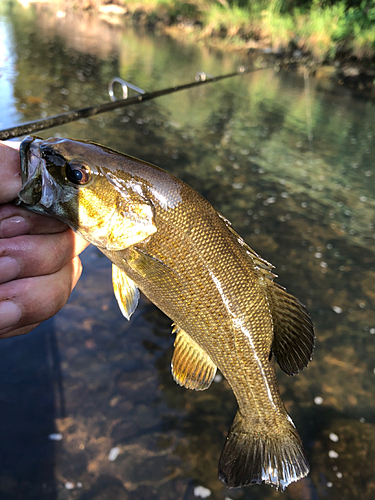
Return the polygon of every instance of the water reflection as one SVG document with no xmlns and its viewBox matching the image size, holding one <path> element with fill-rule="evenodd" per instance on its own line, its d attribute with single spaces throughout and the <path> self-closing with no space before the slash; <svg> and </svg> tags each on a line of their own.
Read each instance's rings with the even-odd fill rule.
<svg viewBox="0 0 375 500">
<path fill-rule="evenodd" d="M 283 499 L 354 498 L 370 499 L 373 495 L 374 375 L 375 314 L 374 309 L 374 114 L 372 102 L 353 96 L 350 91 L 311 80 L 308 87 L 301 76 L 269 70 L 167 97 L 44 132 L 43 138 L 53 134 L 97 141 L 158 164 L 195 187 L 226 217 L 254 249 L 277 267 L 281 283 L 306 304 L 316 324 L 317 346 L 314 360 L 308 370 L 291 379 L 279 372 L 282 397 L 302 436 L 313 470 L 308 478 L 288 488 Z M 122 319 L 111 291 L 110 264 L 93 248 L 84 253 L 85 273 L 65 310 L 29 337 L 1 342 L 2 402 L 12 408 L 2 414 L 2 426 L 14 440 L 2 438 L 0 450 L 4 464 L 0 491 L 4 498 L 23 498 L 47 484 L 48 498 L 103 499 L 107 498 L 192 499 L 197 485 L 210 489 L 212 499 L 280 499 L 280 493 L 265 486 L 226 491 L 216 478 L 218 457 L 235 410 L 234 398 L 225 380 L 219 381 L 201 394 L 178 388 L 169 373 L 173 339 L 169 321 L 144 298 L 130 323 Z M 106 89 L 109 80 L 116 74 L 149 91 L 191 80 L 198 70 L 220 75 L 245 62 L 239 55 L 218 53 L 195 45 L 183 45 L 154 34 L 115 27 L 80 16 L 73 31 L 71 18 L 58 19 L 41 8 L 23 10 L 15 3 L 0 19 L 9 34 L 6 43 L 14 62 L 17 57 L 17 74 L 7 106 L 2 108 L 1 121 L 9 125 L 107 100 Z M 49 368 L 45 337 L 55 334 L 60 355 L 65 414 L 58 409 L 62 396 L 56 388 L 59 375 Z M 21 445 L 26 439 L 15 416 L 21 406 L 30 426 L 29 448 Z M 39 342 L 32 367 L 26 363 L 33 342 Z M 54 430 L 64 435 L 61 442 L 52 443 L 45 437 Z M 119 453 L 115 461 L 109 461 L 110 450 L 117 446 Z M 26 468 L 16 466 L 21 454 Z M 43 413 L 35 400 L 45 401 Z M 5 373 L 20 374 L 15 379 Z"/>
</svg>

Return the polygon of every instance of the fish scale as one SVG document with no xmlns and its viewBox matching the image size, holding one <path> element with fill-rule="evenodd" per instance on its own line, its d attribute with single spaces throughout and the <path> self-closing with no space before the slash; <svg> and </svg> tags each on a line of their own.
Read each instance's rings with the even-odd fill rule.
<svg viewBox="0 0 375 500">
<path fill-rule="evenodd" d="M 172 268 L 186 284 L 188 276 L 194 276 L 195 282 L 188 294 L 193 298 L 194 312 L 190 314 L 187 321 L 181 318 L 176 308 L 184 310 L 188 307 L 180 295 L 178 302 L 175 297 L 176 290 L 163 289 L 162 300 L 149 289 L 147 282 L 139 282 L 136 274 L 131 276 L 148 297 L 204 349 L 205 349 L 233 388 L 243 414 L 254 416 L 254 412 L 261 416 L 274 420 L 269 407 L 285 414 L 277 388 L 272 365 L 268 370 L 264 370 L 264 377 L 269 378 L 274 388 L 271 394 L 260 384 L 251 383 L 261 377 L 258 364 L 253 360 L 254 354 L 243 334 L 239 331 L 240 342 L 236 336 L 226 352 L 223 347 L 229 332 L 233 331 L 232 318 L 222 310 L 220 315 L 216 309 L 222 308 L 222 299 L 216 286 L 212 286 L 212 279 L 209 272 L 223 276 L 220 282 L 225 297 L 232 297 L 231 306 L 237 316 L 235 304 L 238 303 L 241 315 L 252 334 L 255 349 L 264 364 L 268 361 L 272 340 L 272 324 L 270 315 L 259 314 L 259 310 L 264 310 L 267 306 L 265 298 L 257 288 L 253 270 L 248 263 L 249 257 L 245 255 L 245 251 L 206 201 L 197 196 L 193 206 L 200 215 L 199 222 L 190 214 L 186 215 L 184 200 L 176 209 L 164 210 L 156 205 L 155 209 L 159 230 L 147 242 L 139 244 L 136 247 L 166 264 L 167 268 Z M 241 256 L 247 264 L 245 272 L 241 273 L 242 267 L 239 263 Z M 190 263 L 190 269 L 181 268 L 181 262 Z M 187 255 L 195 252 L 197 259 L 187 259 Z M 215 331 L 217 340 L 212 341 L 212 331 Z M 216 348 L 220 342 L 221 348 L 218 356 Z M 186 195 L 182 189 L 182 198 L 189 195 L 189 189 Z M 176 248 L 172 242 L 181 242 Z M 207 211 L 207 219 L 201 216 Z M 249 276 L 249 266 L 253 276 Z"/>
<path fill-rule="evenodd" d="M 129 319 L 137 305 L 140 290 L 174 322 L 175 347 L 171 365 L 173 377 L 178 384 L 190 389 L 203 390 L 209 388 L 218 367 L 230 385 L 237 399 L 238 408 L 219 461 L 219 478 L 228 488 L 264 482 L 283 490 L 291 483 L 308 475 L 309 468 L 299 435 L 281 400 L 275 373 L 274 358 L 286 373 L 293 375 L 306 366 L 311 358 L 314 344 L 314 331 L 309 315 L 301 303 L 273 281 L 272 266 L 253 251 L 232 228 L 230 224 L 201 196 L 189 186 L 158 167 L 90 142 L 53 138 L 45 141 L 29 136 L 22 142 L 20 150 L 23 187 L 19 194 L 19 203 L 27 209 L 59 218 L 91 243 L 95 244 L 112 261 L 114 291 L 122 312 Z"/>
</svg>

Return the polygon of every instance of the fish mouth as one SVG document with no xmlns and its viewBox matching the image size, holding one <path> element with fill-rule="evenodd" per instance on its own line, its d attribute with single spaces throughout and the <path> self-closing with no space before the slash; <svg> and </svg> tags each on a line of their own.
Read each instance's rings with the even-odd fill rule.
<svg viewBox="0 0 375 500">
<path fill-rule="evenodd" d="M 22 204 L 32 207 L 36 210 L 45 211 L 51 208 L 51 206 L 57 202 L 66 201 L 71 197 L 71 193 L 65 193 L 63 188 L 53 177 L 49 172 L 47 167 L 47 163 L 43 156 L 43 149 L 46 145 L 46 141 L 35 136 L 28 136 L 20 143 L 21 174 L 22 184 L 22 188 L 18 194 L 19 199 L 18 204 Z"/>
<path fill-rule="evenodd" d="M 27 205 L 36 205 L 41 200 L 42 194 L 42 185 L 41 172 L 43 168 L 43 162 L 38 145 L 41 140 L 38 138 L 32 136 L 27 136 L 20 144 L 21 175 L 22 183 L 22 188 L 18 195 L 20 201 Z"/>
</svg>

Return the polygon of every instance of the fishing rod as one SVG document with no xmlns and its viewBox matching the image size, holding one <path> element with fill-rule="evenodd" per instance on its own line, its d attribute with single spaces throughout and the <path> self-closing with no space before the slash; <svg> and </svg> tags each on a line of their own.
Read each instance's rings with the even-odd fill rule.
<svg viewBox="0 0 375 500">
<path fill-rule="evenodd" d="M 109 84 L 109 94 L 112 101 L 101 104 L 72 111 L 33 121 L 0 131 L 0 140 L 5 140 L 44 130 L 78 120 L 83 118 L 87 118 L 101 113 L 151 100 L 163 96 L 191 88 L 197 86 L 215 82 L 228 78 L 254 72 L 259 70 L 270 69 L 267 67 L 250 69 L 240 66 L 237 71 L 227 74 L 214 77 L 203 72 L 196 73 L 195 81 L 185 84 L 171 87 L 147 93 L 143 90 L 117 77 L 112 80 Z M 123 99 L 116 99 L 114 95 L 113 87 L 116 82 L 122 86 L 123 94 Z M 128 97 L 128 88 L 135 91 L 139 94 L 132 97 Z"/>
</svg>

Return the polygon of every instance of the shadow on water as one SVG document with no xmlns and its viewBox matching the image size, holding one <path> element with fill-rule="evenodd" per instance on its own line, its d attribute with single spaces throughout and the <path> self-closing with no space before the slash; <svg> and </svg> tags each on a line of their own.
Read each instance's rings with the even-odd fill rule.
<svg viewBox="0 0 375 500">
<path fill-rule="evenodd" d="M 55 459 L 55 443 L 47 437 L 55 431 L 55 419 L 64 414 L 64 405 L 61 381 L 59 352 L 56 345 L 56 339 L 52 320 L 42 324 L 33 335 L 3 340 L 1 344 L 0 365 L 1 388 L 0 399 L 1 404 L 0 419 L 0 496 L 1 500 L 13 500 L 29 498 L 42 498 L 47 500 L 56 498 L 55 491 L 54 465 Z"/>
<path fill-rule="evenodd" d="M 350 92 L 312 79 L 308 91 L 301 76 L 268 71 L 198 89 L 48 131 L 40 136 L 58 135 L 93 140 L 157 164 L 189 183 L 210 201 L 258 253 L 276 266 L 280 283 L 307 305 L 316 326 L 317 348 L 310 368 L 293 378 L 277 373 L 282 397 L 304 441 L 311 468 L 310 477 L 289 487 L 284 495 L 264 485 L 228 491 L 217 480 L 217 461 L 235 410 L 235 399 L 226 381 L 218 379 L 207 392 L 196 393 L 176 386 L 170 374 L 173 338 L 170 321 L 143 297 L 130 322 L 123 320 L 112 292 L 110 263 L 93 247 L 83 253 L 84 274 L 65 309 L 28 336 L 0 342 L 0 392 L 3 408 L 0 414 L 0 500 L 31 498 L 94 500 L 116 499 L 189 500 L 210 493 L 209 499 L 296 500 L 373 498 L 375 470 L 374 336 L 375 332 L 374 241 L 374 114 L 372 102 L 354 97 Z M 13 8 L 1 12 L 8 56 L 1 68 L 0 86 L 8 105 L 0 103 L 2 127 L 107 100 L 107 82 L 116 74 L 150 91 L 192 80 L 199 69 L 216 75 L 231 71 L 242 61 L 239 55 L 218 53 L 202 47 L 178 44 L 148 31 L 116 28 L 86 15 L 59 18 L 41 6 L 23 11 L 17 2 L 5 2 Z M 62 442 L 52 442 L 47 436 L 53 432 L 62 433 Z"/>
</svg>

